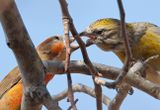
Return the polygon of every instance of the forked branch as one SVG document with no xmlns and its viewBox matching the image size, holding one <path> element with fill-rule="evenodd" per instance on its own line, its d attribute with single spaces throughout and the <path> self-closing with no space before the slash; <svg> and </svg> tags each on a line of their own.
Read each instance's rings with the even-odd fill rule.
<svg viewBox="0 0 160 110">
<path fill-rule="evenodd" d="M 95 78 L 98 76 L 98 72 L 97 71 L 94 67 L 89 58 L 87 53 L 85 44 L 84 43 L 78 35 L 78 33 L 74 25 L 71 17 L 68 10 L 66 0 L 60 0 L 62 12 L 64 14 L 62 15 L 69 19 L 70 24 L 69 28 L 70 26 L 70 30 L 73 36 L 79 45 L 79 46 L 81 50 L 84 61 L 89 69 L 91 74 L 92 74 L 92 78 L 95 86 L 96 95 L 97 109 L 98 110 L 102 110 L 102 89 L 100 85 L 99 85 L 95 82 Z"/>
</svg>

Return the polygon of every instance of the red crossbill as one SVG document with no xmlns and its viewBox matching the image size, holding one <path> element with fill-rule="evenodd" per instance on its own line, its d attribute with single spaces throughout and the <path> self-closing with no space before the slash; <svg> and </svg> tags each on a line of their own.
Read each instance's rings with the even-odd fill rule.
<svg viewBox="0 0 160 110">
<path fill-rule="evenodd" d="M 23 86 L 22 81 L 20 76 L 20 72 L 17 66 L 1 81 L 0 86 L 0 110 L 20 110 L 21 103 L 23 91 Z M 63 38 L 59 36 L 53 36 L 55 37 L 51 37 L 42 42 L 36 49 L 39 55 L 42 60 L 54 60 L 61 61 L 65 60 L 65 53 L 66 49 L 65 48 L 65 44 Z M 46 84 L 47 84 L 49 80 L 51 80 L 54 76 L 53 74 L 47 73 L 46 72 L 45 78 L 44 80 Z"/>
</svg>

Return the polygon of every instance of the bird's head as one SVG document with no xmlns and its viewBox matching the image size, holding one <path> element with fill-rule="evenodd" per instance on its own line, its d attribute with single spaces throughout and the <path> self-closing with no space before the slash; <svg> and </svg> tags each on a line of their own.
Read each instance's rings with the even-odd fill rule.
<svg viewBox="0 0 160 110">
<path fill-rule="evenodd" d="M 65 44 L 64 40 L 62 36 L 55 36 L 48 38 L 40 44 L 37 48 L 38 53 L 41 59 L 44 60 L 54 60 L 55 58 L 60 60 L 64 60 L 65 58 L 65 51 L 66 47 L 65 49 Z"/>
<path fill-rule="evenodd" d="M 124 49 L 124 47 L 123 42 L 124 42 L 122 37 L 120 35 L 120 21 L 116 19 L 107 18 L 105 19 L 101 19 L 94 22 L 82 32 L 81 31 L 80 36 L 86 36 L 90 38 L 89 41 L 93 42 L 95 44 L 103 50 L 106 51 L 114 51 L 122 49 Z"/>
</svg>

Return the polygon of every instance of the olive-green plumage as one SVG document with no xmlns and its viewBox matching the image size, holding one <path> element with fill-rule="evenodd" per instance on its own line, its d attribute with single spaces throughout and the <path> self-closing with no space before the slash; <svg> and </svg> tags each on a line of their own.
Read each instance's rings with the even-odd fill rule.
<svg viewBox="0 0 160 110">
<path fill-rule="evenodd" d="M 154 55 L 158 55 L 160 56 L 160 27 L 157 26 L 153 24 L 145 22 L 138 22 L 136 23 L 126 23 L 126 28 L 127 34 L 129 38 L 130 44 L 134 59 L 139 60 L 137 59 L 144 60 Z M 101 49 L 105 51 L 112 51 L 120 58 L 123 63 L 125 59 L 125 52 L 124 41 L 122 36 L 120 36 L 120 21 L 116 19 L 107 18 L 105 19 L 101 19 L 94 22 L 84 31 L 79 35 L 81 35 L 88 36 L 92 42 L 98 46 Z M 160 84 L 160 57 L 152 60 L 148 62 L 148 67 L 146 70 L 146 78 L 151 81 L 155 83 Z"/>
</svg>

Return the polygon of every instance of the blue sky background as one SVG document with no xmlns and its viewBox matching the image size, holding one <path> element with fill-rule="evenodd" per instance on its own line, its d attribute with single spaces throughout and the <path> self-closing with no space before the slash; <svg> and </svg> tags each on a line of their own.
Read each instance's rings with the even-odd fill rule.
<svg viewBox="0 0 160 110">
<path fill-rule="evenodd" d="M 16 0 L 16 2 L 24 22 L 33 42 L 37 46 L 38 44 L 49 36 L 60 34 L 63 34 L 63 27 L 61 19 L 61 13 L 59 4 L 57 0 Z M 119 18 L 119 12 L 116 1 L 117 0 L 67 0 L 69 4 L 68 8 L 69 8 L 70 13 L 73 18 L 74 23 L 79 33 L 81 31 L 86 27 L 92 22 L 100 18 Z M 126 12 L 126 21 L 129 22 L 148 21 L 160 26 L 160 13 L 159 15 L 160 8 L 159 3 L 160 5 L 160 0 L 123 0 Z M 155 99 L 143 92 L 136 89 L 135 90 L 133 95 L 127 97 L 121 107 L 121 110 L 155 110 L 160 109 L 160 100 Z M 4 33 L 1 24 L 0 27 L 0 52 L 1 50 L 0 59 L 1 63 L 0 64 L 0 82 L 8 72 L 12 70 L 17 64 L 13 54 L 11 50 L 6 46 L 5 41 Z M 99 49 L 96 46 L 88 47 L 88 51 L 90 58 L 93 62 L 97 62 L 118 67 L 122 67 L 122 64 L 118 58 L 114 54 L 110 52 L 104 52 Z M 95 99 L 91 98 L 91 97 L 81 93 L 76 93 L 74 97 L 79 99 L 77 106 L 79 110 L 85 110 L 89 109 L 92 110 L 96 110 Z M 67 88 L 66 75 L 62 75 L 60 76 L 55 76 L 54 80 L 49 83 L 48 88 L 51 94 L 56 94 L 63 90 Z M 73 75 L 73 83 L 82 83 L 87 85 L 93 87 L 93 83 L 92 82 L 91 77 L 79 75 Z M 111 90 L 106 88 L 102 88 L 104 93 L 111 98 L 113 98 L 116 92 L 115 90 Z M 72 59 L 80 60 L 82 57 L 80 51 L 76 51 L 76 52 L 72 54 Z M 64 99 L 59 105 L 65 110 L 69 107 L 69 103 Z M 106 106 L 103 107 L 106 109 Z"/>
</svg>

